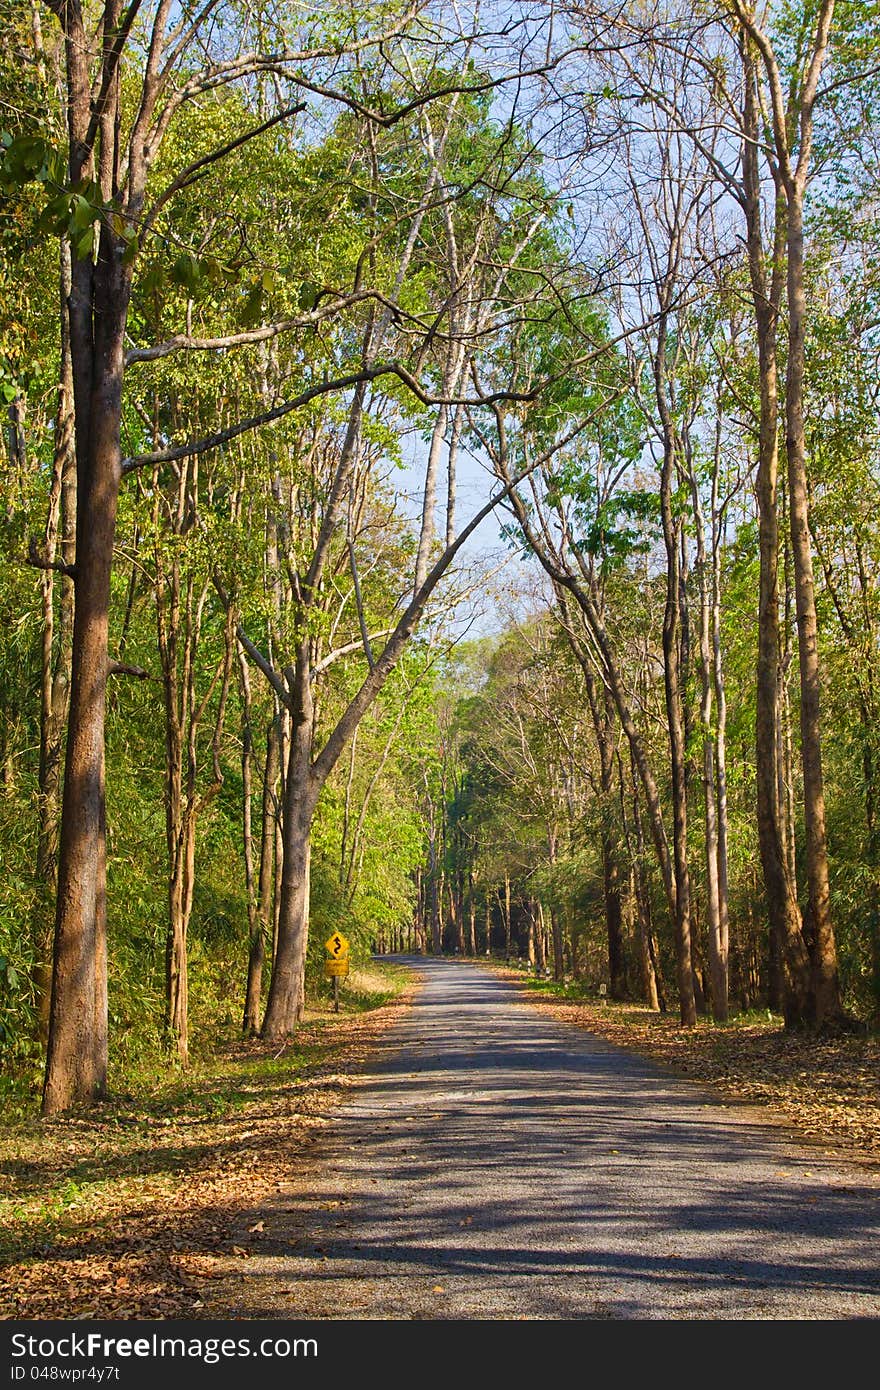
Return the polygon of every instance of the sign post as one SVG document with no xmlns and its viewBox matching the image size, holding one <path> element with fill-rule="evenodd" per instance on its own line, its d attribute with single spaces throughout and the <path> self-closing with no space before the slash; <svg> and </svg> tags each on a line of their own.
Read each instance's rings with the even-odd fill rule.
<svg viewBox="0 0 880 1390">
<path fill-rule="evenodd" d="M 339 980 L 347 976 L 349 972 L 349 942 L 339 931 L 335 931 L 325 943 L 326 956 L 324 969 L 325 977 L 332 978 L 333 986 L 334 1012 L 339 1012 Z"/>
</svg>

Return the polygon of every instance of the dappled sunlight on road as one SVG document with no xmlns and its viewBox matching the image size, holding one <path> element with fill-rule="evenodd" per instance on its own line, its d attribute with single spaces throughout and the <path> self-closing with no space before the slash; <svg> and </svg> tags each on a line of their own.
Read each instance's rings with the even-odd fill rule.
<svg viewBox="0 0 880 1390">
<path fill-rule="evenodd" d="M 880 1277 L 876 1257 L 880 1227 L 880 1189 L 875 1175 L 839 1170 L 815 1151 L 806 1159 L 749 1109 L 729 1108 L 697 1087 L 585 1033 L 536 1014 L 506 984 L 472 966 L 430 959 L 416 962 L 427 982 L 410 1014 L 385 1041 L 370 1074 L 330 1125 L 307 1180 L 259 1214 L 266 1236 L 237 1292 L 226 1286 L 233 1308 L 246 1316 L 587 1318 L 592 1317 L 845 1317 L 880 1315 Z"/>
</svg>

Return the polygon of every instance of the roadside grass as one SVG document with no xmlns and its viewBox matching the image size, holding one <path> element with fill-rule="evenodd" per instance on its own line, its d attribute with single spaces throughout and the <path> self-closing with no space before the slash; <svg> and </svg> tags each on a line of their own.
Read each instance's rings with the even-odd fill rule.
<svg viewBox="0 0 880 1390">
<path fill-rule="evenodd" d="M 339 1014 L 319 985 L 293 1042 L 280 1049 L 228 1032 L 217 1039 L 214 1056 L 202 1052 L 185 1071 L 166 1062 L 129 1067 L 106 1102 L 50 1120 L 6 1116 L 0 1137 L 0 1317 L 72 1317 L 86 1314 L 121 1317 L 193 1315 L 194 1299 L 181 1265 L 187 1251 L 222 1250 L 233 1211 L 269 1187 L 276 1189 L 290 1172 L 294 1156 L 318 1131 L 354 1081 L 360 1066 L 414 992 L 413 976 L 401 966 L 376 962 L 354 968 L 341 993 Z"/>
</svg>

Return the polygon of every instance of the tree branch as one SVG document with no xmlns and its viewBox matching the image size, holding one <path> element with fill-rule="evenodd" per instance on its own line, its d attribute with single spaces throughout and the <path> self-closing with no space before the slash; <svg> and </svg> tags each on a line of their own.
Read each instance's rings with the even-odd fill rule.
<svg viewBox="0 0 880 1390">
<path fill-rule="evenodd" d="M 284 707 L 290 709 L 290 697 L 289 692 L 281 676 L 264 655 L 248 636 L 241 623 L 236 623 L 236 637 L 242 647 L 267 680 Z M 222 603 L 229 613 L 233 605 L 230 598 L 216 572 L 212 576 L 212 582 Z"/>
<path fill-rule="evenodd" d="M 146 348 L 134 348 L 125 354 L 125 367 L 136 363 L 157 360 L 178 351 L 216 351 L 264 342 L 287 332 L 316 326 L 327 318 L 368 298 L 374 298 L 385 303 L 382 296 L 369 291 L 362 291 L 339 297 L 334 301 L 299 318 L 283 320 L 239 333 L 213 338 L 199 338 L 186 334 L 178 334 L 162 343 Z"/>
<path fill-rule="evenodd" d="M 141 680 L 150 678 L 149 672 L 141 667 L 110 659 L 108 659 L 107 666 L 107 675 L 124 675 L 133 677 Z"/>
<path fill-rule="evenodd" d="M 24 563 L 31 567 L 46 571 L 52 571 L 57 572 L 73 580 L 76 578 L 76 564 L 68 564 L 59 559 L 50 560 L 40 553 L 35 538 L 30 538 L 28 553 Z"/>
</svg>

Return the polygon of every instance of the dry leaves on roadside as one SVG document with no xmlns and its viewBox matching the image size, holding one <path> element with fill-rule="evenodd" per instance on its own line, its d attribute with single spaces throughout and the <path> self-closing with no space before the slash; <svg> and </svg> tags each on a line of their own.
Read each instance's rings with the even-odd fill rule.
<svg viewBox="0 0 880 1390">
<path fill-rule="evenodd" d="M 215 1263 L 231 1254 L 245 1261 L 252 1251 L 230 1239 L 238 1213 L 281 1191 L 293 1177 L 302 1153 L 357 1078 L 360 1069 L 407 1006 L 417 986 L 410 986 L 394 1001 L 368 1013 L 339 1017 L 326 1029 L 304 1027 L 297 1035 L 297 1047 L 320 1050 L 322 1058 L 281 1079 L 276 1073 L 254 1082 L 246 1105 L 219 1118 L 197 1119 L 187 1112 L 171 1117 L 130 1116 L 112 1104 L 91 1115 L 35 1126 L 29 1147 L 3 1156 L 9 1200 L 4 1204 L 5 1251 L 0 1268 L 0 1319 L 139 1319 L 198 1318 L 204 1305 L 201 1294 L 218 1274 Z M 264 1236 L 259 1221 L 247 1235 L 255 1250 Z"/>
<path fill-rule="evenodd" d="M 768 1118 L 788 1124 L 808 1140 L 873 1160 L 880 1160 L 880 1039 L 848 1035 L 829 1039 L 785 1034 L 776 1022 L 733 1022 L 727 1027 L 702 1022 L 693 1030 L 681 1028 L 672 1017 L 657 1015 L 642 1005 L 606 1003 L 561 998 L 530 987 L 519 971 L 502 969 L 499 974 L 522 987 L 523 998 L 560 1020 L 576 1024 L 621 1047 L 632 1049 L 691 1079 L 720 1089 L 728 1099 L 768 1107 Z"/>
</svg>

